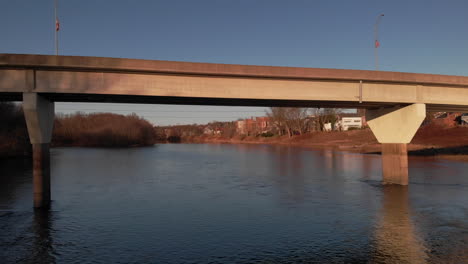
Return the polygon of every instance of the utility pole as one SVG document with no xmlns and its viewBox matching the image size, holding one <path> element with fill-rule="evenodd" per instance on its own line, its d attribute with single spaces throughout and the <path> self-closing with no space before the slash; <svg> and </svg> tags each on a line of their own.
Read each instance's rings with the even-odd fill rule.
<svg viewBox="0 0 468 264">
<path fill-rule="evenodd" d="M 374 28 L 374 34 L 375 46 L 374 50 L 375 60 L 375 68 L 378 72 L 379 68 L 378 51 L 378 49 L 380 45 L 378 38 L 378 26 L 381 20 L 384 15 L 385 14 L 382 14 L 378 15 Z"/>
<path fill-rule="evenodd" d="M 58 55 L 58 47 L 59 49 L 58 42 L 58 37 L 59 25 L 59 21 L 57 15 L 57 10 L 58 0 L 55 0 L 55 9 L 54 7 L 55 13 L 55 55 Z"/>
</svg>

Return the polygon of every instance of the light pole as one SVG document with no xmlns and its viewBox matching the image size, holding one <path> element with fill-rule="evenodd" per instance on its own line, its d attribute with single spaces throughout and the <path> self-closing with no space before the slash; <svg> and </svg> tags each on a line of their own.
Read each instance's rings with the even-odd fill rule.
<svg viewBox="0 0 468 264">
<path fill-rule="evenodd" d="M 57 15 L 57 10 L 58 0 L 56 0 L 54 1 L 54 5 L 55 23 L 55 55 L 58 55 L 58 48 L 59 50 L 58 43 L 58 37 L 59 25 L 59 21 Z"/>
<path fill-rule="evenodd" d="M 384 15 L 385 14 L 381 14 L 379 15 L 378 16 L 375 25 L 374 30 L 375 48 L 374 47 L 375 61 L 375 67 L 377 71 L 379 70 L 378 59 L 378 49 L 380 45 L 379 41 L 378 40 L 378 26 L 381 20 Z"/>
</svg>

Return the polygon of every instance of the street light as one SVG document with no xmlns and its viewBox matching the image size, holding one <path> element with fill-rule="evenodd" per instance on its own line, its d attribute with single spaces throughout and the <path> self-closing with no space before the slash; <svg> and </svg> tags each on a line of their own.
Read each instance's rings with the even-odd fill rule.
<svg viewBox="0 0 468 264">
<path fill-rule="evenodd" d="M 54 2 L 54 6 L 55 24 L 55 55 L 58 55 L 59 44 L 58 39 L 58 32 L 60 28 L 59 22 L 58 18 L 57 13 L 58 0 L 55 0 Z"/>
<path fill-rule="evenodd" d="M 375 59 L 375 67 L 377 71 L 379 70 L 378 61 L 378 49 L 380 45 L 379 41 L 378 40 L 378 26 L 381 20 L 384 15 L 385 14 L 379 14 L 377 18 L 374 29 L 375 49 L 374 47 Z"/>
</svg>

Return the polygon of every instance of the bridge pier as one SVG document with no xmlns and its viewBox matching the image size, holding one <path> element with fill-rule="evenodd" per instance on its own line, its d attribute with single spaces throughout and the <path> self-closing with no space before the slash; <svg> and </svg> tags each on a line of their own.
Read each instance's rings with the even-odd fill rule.
<svg viewBox="0 0 468 264">
<path fill-rule="evenodd" d="M 426 115 L 426 109 L 425 104 L 414 104 L 404 107 L 385 108 L 374 110 L 367 110 L 366 117 L 369 126 L 376 137 L 379 143 L 382 143 L 382 166 L 383 184 L 389 184 L 408 185 L 408 169 L 407 144 L 411 141 Z"/>
<path fill-rule="evenodd" d="M 36 93 L 23 93 L 23 108 L 29 135 L 33 150 L 33 181 L 34 203 L 34 208 L 48 209 L 50 206 L 51 197 L 50 192 L 50 153 L 49 149 L 51 140 L 54 120 L 54 103 L 47 100 L 47 99 Z"/>
<path fill-rule="evenodd" d="M 383 180 L 384 184 L 391 184 L 408 185 L 408 165 L 407 148 L 407 144 L 401 143 L 383 143 L 381 147 L 382 147 L 382 168 Z"/>
</svg>

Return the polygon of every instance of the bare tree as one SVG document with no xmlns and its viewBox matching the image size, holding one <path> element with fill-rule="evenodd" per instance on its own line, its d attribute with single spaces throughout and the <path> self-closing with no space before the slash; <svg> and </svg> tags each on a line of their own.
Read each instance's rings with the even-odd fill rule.
<svg viewBox="0 0 468 264">
<path fill-rule="evenodd" d="M 267 115 L 270 119 L 273 125 L 277 130 L 279 135 L 284 135 L 285 131 L 287 130 L 285 120 L 286 116 L 285 112 L 285 108 L 279 107 L 271 107 L 269 112 L 266 113 Z"/>
<path fill-rule="evenodd" d="M 317 129 L 321 131 L 324 131 L 324 127 L 326 123 L 331 123 L 332 128 L 336 127 L 335 126 L 338 121 L 338 115 L 341 111 L 340 109 L 336 108 L 325 108 L 319 109 L 321 108 L 317 108 L 313 110 L 313 114 L 314 114 L 318 122 L 317 123 Z"/>
<path fill-rule="evenodd" d="M 290 138 L 294 133 L 304 134 L 306 130 L 306 124 L 305 120 L 308 116 L 309 110 L 308 108 L 298 108 L 290 107 L 292 108 L 280 107 L 271 107 L 269 112 L 267 112 L 267 116 L 270 118 L 274 125 L 278 130 L 279 135 L 283 135 L 286 132 Z"/>
<path fill-rule="evenodd" d="M 305 120 L 308 116 L 309 110 L 308 108 L 286 108 L 286 123 L 287 123 L 290 130 L 289 132 L 290 134 L 297 133 L 302 134 L 306 132 L 306 124 Z"/>
</svg>

